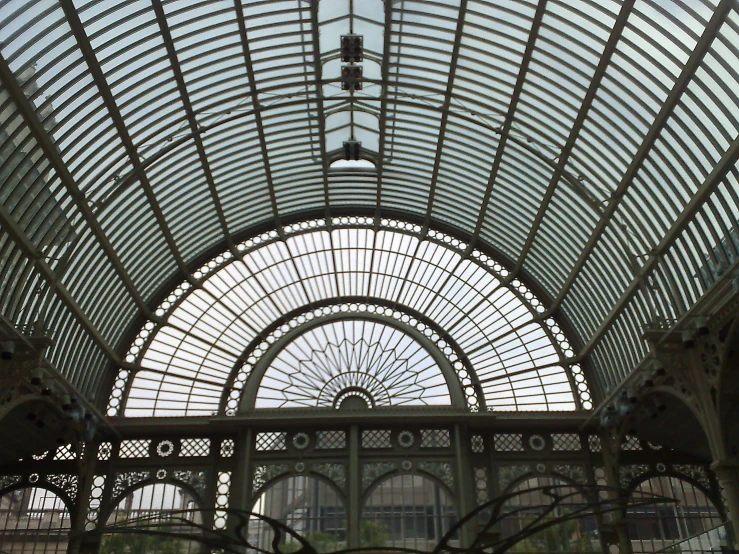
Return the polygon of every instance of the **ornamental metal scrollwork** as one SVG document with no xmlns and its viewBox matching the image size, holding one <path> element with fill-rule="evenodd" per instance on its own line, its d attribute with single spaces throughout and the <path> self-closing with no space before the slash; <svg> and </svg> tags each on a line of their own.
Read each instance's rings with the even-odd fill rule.
<svg viewBox="0 0 739 554">
<path fill-rule="evenodd" d="M 513 465 L 509 466 L 498 466 L 498 479 L 501 490 L 503 490 L 515 481 L 524 475 L 532 471 L 530 465 Z"/>
<path fill-rule="evenodd" d="M 584 467 L 579 465 L 563 464 L 551 466 L 552 472 L 556 473 L 565 477 L 578 484 L 586 484 L 587 479 Z"/>
<path fill-rule="evenodd" d="M 177 470 L 172 472 L 172 479 L 180 481 L 188 485 L 203 498 L 205 495 L 207 484 L 206 471 Z"/>
<path fill-rule="evenodd" d="M 451 464 L 447 462 L 427 462 L 420 462 L 417 464 L 417 468 L 436 477 L 452 490 L 454 482 Z"/>
<path fill-rule="evenodd" d="M 672 467 L 673 471 L 681 474 L 698 483 L 707 490 L 710 490 L 711 484 L 707 473 L 704 467 L 694 464 L 673 464 Z"/>
<path fill-rule="evenodd" d="M 319 464 L 313 464 L 311 468 L 313 472 L 320 474 L 326 477 L 336 484 L 341 489 L 343 489 L 346 483 L 346 474 L 343 464 L 335 463 L 321 463 Z"/>
<path fill-rule="evenodd" d="M 256 468 L 254 472 L 252 491 L 258 491 L 268 482 L 280 475 L 289 472 L 289 467 L 285 464 L 264 464 Z"/>
<path fill-rule="evenodd" d="M 117 498 L 130 488 L 139 483 L 150 478 L 150 473 L 147 471 L 131 471 L 133 472 L 118 473 L 116 474 L 112 492 L 113 498 Z"/>
<path fill-rule="evenodd" d="M 366 463 L 362 465 L 362 489 L 365 490 L 380 477 L 397 469 L 397 464 L 394 462 L 374 462 L 372 463 Z"/>
<path fill-rule="evenodd" d="M 650 467 L 645 464 L 628 464 L 626 465 L 622 465 L 619 469 L 619 480 L 622 487 L 627 488 L 630 484 L 634 482 L 649 471 Z"/>
<path fill-rule="evenodd" d="M 4 475 L 0 477 L 0 490 L 4 489 L 19 483 L 22 482 L 23 479 L 21 475 Z"/>
<path fill-rule="evenodd" d="M 48 483 L 52 484 L 66 493 L 69 498 L 73 501 L 76 499 L 78 487 L 78 476 L 69 474 L 55 474 L 51 475 L 47 475 L 45 479 Z"/>
</svg>

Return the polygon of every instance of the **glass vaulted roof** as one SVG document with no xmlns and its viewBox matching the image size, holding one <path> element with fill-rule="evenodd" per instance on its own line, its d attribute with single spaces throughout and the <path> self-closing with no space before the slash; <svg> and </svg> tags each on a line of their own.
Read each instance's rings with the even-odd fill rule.
<svg viewBox="0 0 739 554">
<path fill-rule="evenodd" d="M 284 239 L 274 230 L 236 245 L 236 256 L 227 252 L 206 263 L 196 274 L 203 280 L 200 288 L 183 281 L 155 311 L 167 324 L 145 323 L 124 359 L 130 365 L 120 371 L 108 407 L 109 416 L 206 415 L 263 407 L 339 406 L 346 393 L 358 394 L 371 406 L 454 404 L 469 410 L 568 410 L 592 408 L 592 397 L 570 341 L 533 292 L 477 248 L 465 257 L 470 245 L 432 229 L 424 234 L 421 225 L 366 217 L 333 218 L 329 227 L 323 219 L 288 226 Z"/>
<path fill-rule="evenodd" d="M 483 253 L 507 272 L 496 287 L 469 285 L 470 294 L 484 297 L 523 286 L 541 307 L 539 324 L 551 318 L 565 328 L 574 353 L 558 360 L 574 394 L 572 363 L 583 363 L 596 400 L 620 382 L 648 352 L 641 328 L 648 323 L 668 327 L 683 315 L 739 258 L 739 163 L 739 6 L 735 0 L 349 1 L 0 0 L 0 305 L 4 324 L 30 334 L 46 328 L 56 341 L 49 358 L 78 388 L 103 406 L 121 371 L 143 381 L 143 369 L 127 359 L 130 346 L 145 325 L 163 334 L 177 315 L 159 306 L 183 282 L 191 288 L 188 300 L 210 287 L 201 265 L 219 254 L 233 257 L 224 271 L 238 271 L 239 243 L 269 230 L 277 234 L 267 251 L 292 256 L 294 287 L 284 294 L 290 310 L 311 309 L 311 287 L 327 287 L 326 279 L 299 274 L 300 262 L 327 269 L 290 245 L 289 226 L 305 220 L 323 221 L 313 240 L 319 252 L 340 252 L 337 218 L 356 216 L 373 220 L 362 233 L 379 241 L 383 219 L 403 220 L 419 228 L 403 240 L 427 245 L 438 230 L 464 243 L 457 264 L 477 264 L 472 252 Z M 220 362 L 193 369 L 222 409 L 238 374 L 248 337 L 267 336 L 274 321 L 255 308 L 239 344 L 230 344 L 226 335 L 201 350 Z M 363 35 L 362 90 L 341 89 L 340 36 L 351 33 Z M 442 372 L 452 404 L 456 394 L 441 347 L 419 342 Z M 361 163 L 340 163 L 343 141 L 361 141 Z M 484 369 L 477 367 L 479 405 L 493 405 L 498 397 L 483 390 Z M 434 259 L 456 280 L 463 274 Z M 344 295 L 337 277 L 332 294 Z"/>
</svg>

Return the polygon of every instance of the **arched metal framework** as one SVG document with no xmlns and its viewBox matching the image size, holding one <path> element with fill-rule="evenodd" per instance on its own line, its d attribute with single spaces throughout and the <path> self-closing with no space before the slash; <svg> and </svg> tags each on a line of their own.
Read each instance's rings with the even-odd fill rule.
<svg viewBox="0 0 739 554">
<path fill-rule="evenodd" d="M 233 414 L 243 395 L 242 408 L 296 406 L 332 406 L 347 389 L 361 389 L 371 405 L 456 404 L 472 409 L 532 410 L 592 408 L 592 399 L 579 364 L 570 361 L 576 354 L 553 318 L 544 316 L 544 305 L 518 280 L 508 280 L 507 270 L 475 248 L 465 257 L 469 245 L 433 229 L 423 234 L 421 226 L 392 220 L 355 217 L 334 219 L 329 228 L 322 219 L 289 226 L 283 238 L 274 230 L 236 245 L 237 256 L 226 252 L 200 267 L 201 288 L 182 282 L 155 311 L 167 323 L 156 328 L 152 321 L 144 325 L 127 354 L 128 368 L 120 370 L 109 404 L 109 415 L 117 415 L 122 404 L 128 416 Z"/>
<path fill-rule="evenodd" d="M 284 235 L 287 224 L 307 209 L 322 214 L 328 226 L 335 215 L 364 208 L 378 220 L 395 210 L 419 221 L 422 235 L 445 223 L 467 238 L 467 248 L 494 248 L 516 278 L 539 285 L 547 315 L 559 311 L 573 326 L 595 370 L 594 388 L 601 393 L 619 383 L 647 352 L 640 328 L 651 321 L 669 326 L 689 309 L 737 257 L 739 114 L 739 14 L 735 0 L 520 1 L 453 0 L 436 2 L 366 0 L 251 2 L 28 0 L 0 3 L 0 125 L 1 179 L 0 294 L 3 318 L 13 327 L 51 329 L 58 343 L 50 357 L 84 393 L 104 400 L 111 377 L 103 369 L 124 366 L 125 332 L 132 319 L 163 322 L 155 307 L 169 278 L 201 285 L 194 269 L 214 245 L 225 244 L 233 256 L 239 237 L 261 225 Z M 364 89 L 343 92 L 339 84 L 339 36 L 352 31 L 365 36 Z M 331 168 L 341 143 L 354 135 L 374 168 Z"/>
</svg>

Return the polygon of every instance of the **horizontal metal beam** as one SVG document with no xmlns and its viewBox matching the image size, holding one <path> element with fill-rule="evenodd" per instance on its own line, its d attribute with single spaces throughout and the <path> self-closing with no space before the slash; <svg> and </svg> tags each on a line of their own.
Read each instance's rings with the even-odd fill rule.
<svg viewBox="0 0 739 554">
<path fill-rule="evenodd" d="M 209 433 L 218 434 L 227 434 L 250 427 L 260 429 L 318 429 L 339 428 L 355 423 L 367 425 L 384 425 L 399 427 L 416 424 L 449 425 L 456 423 L 465 424 L 474 429 L 498 429 L 502 430 L 521 429 L 579 429 L 589 419 L 589 412 L 485 412 L 473 413 L 442 406 L 430 406 L 421 408 L 393 408 L 352 411 L 338 411 L 332 408 L 322 409 L 263 409 L 231 416 L 205 417 L 132 418 L 118 417 L 110 418 L 111 424 L 123 437 L 133 437 L 159 433 L 166 434 L 176 433 L 180 435 Z"/>
</svg>

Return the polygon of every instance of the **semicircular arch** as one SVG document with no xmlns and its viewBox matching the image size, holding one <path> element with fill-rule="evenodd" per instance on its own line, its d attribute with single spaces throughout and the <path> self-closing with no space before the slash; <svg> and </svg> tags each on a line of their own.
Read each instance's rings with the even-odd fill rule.
<svg viewBox="0 0 739 554">
<path fill-rule="evenodd" d="M 528 288 L 487 255 L 454 237 L 407 222 L 359 217 L 336 218 L 328 229 L 325 220 L 312 220 L 286 226 L 284 237 L 271 230 L 237 245 L 238 256 L 228 251 L 207 262 L 194 276 L 202 282 L 196 288 L 186 281 L 174 290 L 155 311 L 167 322 L 158 326 L 148 321 L 133 341 L 125 360 L 132 365 L 120 372 L 107 412 L 115 416 L 125 403 L 125 415 L 204 415 L 224 409 L 218 405 L 234 368 L 249 362 L 243 355 L 247 344 L 270 339 L 267 329 L 290 324 L 284 315 L 350 297 L 374 299 L 422 313 L 453 339 L 468 360 L 488 409 L 517 410 L 571 410 L 592 407 L 592 397 L 580 364 L 572 361 L 576 354 L 557 322 L 545 314 L 544 306 Z"/>
</svg>

